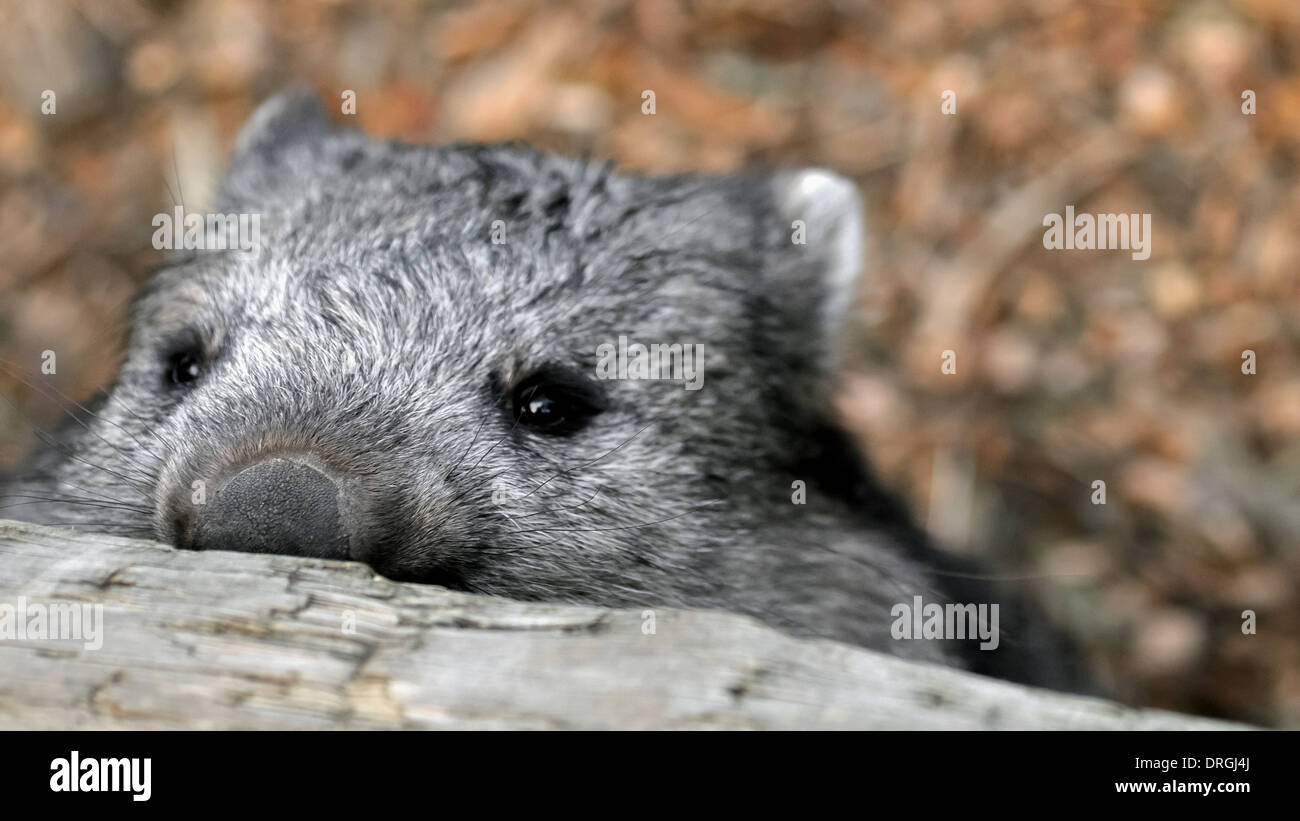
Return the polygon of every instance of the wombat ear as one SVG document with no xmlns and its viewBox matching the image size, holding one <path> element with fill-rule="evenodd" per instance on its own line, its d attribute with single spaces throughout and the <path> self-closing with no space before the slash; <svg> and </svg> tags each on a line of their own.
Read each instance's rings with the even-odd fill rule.
<svg viewBox="0 0 1300 821">
<path fill-rule="evenodd" d="M 261 104 L 237 136 L 234 155 L 236 160 L 252 156 L 264 157 L 276 154 L 288 147 L 330 133 L 332 127 L 321 106 L 318 96 L 309 89 L 299 87 L 279 92 Z"/>
<path fill-rule="evenodd" d="M 813 168 L 778 173 L 772 181 L 776 210 L 784 221 L 783 229 L 789 239 L 792 253 L 783 256 L 785 262 L 772 275 L 781 281 L 774 285 L 790 300 L 789 304 L 812 312 L 823 340 L 827 341 L 838 331 L 853 301 L 865 251 L 862 200 L 856 185 L 848 179 L 827 170 Z"/>
<path fill-rule="evenodd" d="M 293 173 L 293 161 L 299 154 L 309 160 L 311 146 L 334 131 L 315 93 L 307 88 L 292 88 L 278 93 L 260 105 L 238 135 L 226 179 L 225 191 L 227 200 L 249 199 L 254 201 L 267 195 L 278 182 L 288 182 Z"/>
</svg>

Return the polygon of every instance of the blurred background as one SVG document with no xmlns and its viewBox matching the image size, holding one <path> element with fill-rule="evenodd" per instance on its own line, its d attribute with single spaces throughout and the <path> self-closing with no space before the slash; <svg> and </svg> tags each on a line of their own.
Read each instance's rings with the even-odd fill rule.
<svg viewBox="0 0 1300 821">
<path fill-rule="evenodd" d="M 15 465 L 62 411 L 50 387 L 79 400 L 114 376 L 129 296 L 161 256 L 151 246 L 151 217 L 181 199 L 193 210 L 209 201 L 238 127 L 266 94 L 295 81 L 315 87 L 339 118 L 378 136 L 418 142 L 524 139 L 556 151 L 613 158 L 626 170 L 659 172 L 825 165 L 859 181 L 868 203 L 873 246 L 847 341 L 841 410 L 885 477 L 948 548 L 988 558 L 1028 587 L 1080 646 L 1098 680 L 1124 702 L 1300 729 L 1300 206 L 1300 6 L 1293 1 L 965 0 L 958 2 L 792 2 L 788 0 L 594 0 L 590 2 L 121 2 L 2 2 L 0 20 L 0 468 Z M 1045 251 L 1042 218 L 1070 205 L 1079 212 L 1152 213 L 1152 257 L 1135 262 L 1126 251 Z M 34 388 L 13 367 L 38 373 L 44 349 L 58 352 L 58 371 Z M 942 350 L 957 352 L 957 374 L 940 374 Z M 1242 610 L 1257 613 L 1258 634 L 1242 635 Z M 1257 374 L 1241 373 L 1244 350 L 1256 352 Z M 44 90 L 56 91 L 56 113 L 41 113 Z M 355 91 L 355 116 L 342 115 L 342 94 Z M 1106 504 L 1092 504 L 1094 481 L 1106 482 Z M 643 114 L 643 90 L 655 92 L 655 114 Z M 1253 91 L 1256 114 L 1242 113 L 1244 91 Z"/>
</svg>

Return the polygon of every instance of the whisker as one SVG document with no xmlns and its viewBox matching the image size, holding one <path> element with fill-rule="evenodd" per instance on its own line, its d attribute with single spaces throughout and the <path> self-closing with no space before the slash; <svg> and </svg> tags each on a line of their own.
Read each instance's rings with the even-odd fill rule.
<svg viewBox="0 0 1300 821">
<path fill-rule="evenodd" d="M 520 501 L 543 487 L 553 480 L 558 477 L 589 466 L 598 462 L 624 447 L 642 433 L 658 422 L 657 418 L 634 433 L 622 442 L 604 453 L 582 464 L 561 470 L 547 479 L 516 501 Z"/>
<path fill-rule="evenodd" d="M 511 435 L 520 422 L 517 418 L 515 424 L 510 430 L 499 439 L 469 468 L 467 472 L 473 471 L 499 443 Z M 475 488 L 475 485 L 469 484 L 454 497 L 446 503 L 449 506 L 457 504 Z M 503 470 L 488 478 L 485 483 L 490 484 L 498 477 L 505 474 L 508 470 Z"/>
<path fill-rule="evenodd" d="M 98 499 L 102 497 L 121 504 L 131 504 L 103 491 L 97 493 L 86 488 L 75 484 L 63 478 L 56 476 L 50 476 L 49 481 L 53 482 L 57 485 L 65 485 L 88 495 L 80 498 L 85 498 Z M 152 496 L 148 494 L 142 494 L 149 504 L 143 506 L 152 510 Z"/>
<path fill-rule="evenodd" d="M 52 436 L 42 431 L 37 430 L 37 436 L 48 445 L 57 449 L 67 457 L 120 479 L 129 486 L 148 498 L 149 484 L 127 476 L 110 469 L 93 463 L 71 452 L 65 448 Z"/>
<path fill-rule="evenodd" d="M 44 521 L 31 523 L 45 527 L 84 528 L 91 529 L 95 532 L 103 532 L 109 535 L 121 535 L 142 534 L 147 538 L 153 538 L 153 532 L 151 528 L 138 525 L 130 525 L 118 522 L 91 522 L 79 521 Z M 117 533 L 109 532 L 120 530 L 126 533 Z"/>
<path fill-rule="evenodd" d="M 17 372 L 17 366 L 0 359 L 0 369 L 19 379 L 23 384 L 49 398 L 43 391 L 49 390 L 66 402 L 76 407 L 91 417 L 114 426 L 130 437 L 140 450 L 151 456 L 155 455 L 146 447 L 128 430 L 112 420 L 98 414 L 65 395 L 52 386 L 42 386 L 24 377 L 22 373 Z M 60 409 L 85 430 L 91 433 L 127 460 L 133 468 L 139 470 L 143 469 L 130 453 L 126 452 L 94 430 L 75 414 L 64 407 Z M 148 478 L 143 473 L 141 479 Z"/>
<path fill-rule="evenodd" d="M 515 422 L 509 430 L 491 446 L 483 454 L 468 470 L 471 471 L 478 467 L 482 462 L 498 445 L 512 434 L 517 428 L 520 422 L 520 418 L 516 418 Z"/>
<path fill-rule="evenodd" d="M 449 481 L 457 469 L 458 469 L 477 441 L 482 430 L 486 425 L 489 420 L 485 418 L 476 429 L 474 436 L 471 441 L 455 464 L 451 469 L 444 477 L 444 481 Z"/>
<path fill-rule="evenodd" d="M 655 521 L 643 522 L 631 525 L 609 527 L 587 528 L 541 528 L 530 530 L 529 533 L 541 533 L 574 532 L 580 533 L 593 532 L 604 532 L 637 529 L 661 524 L 684 517 L 700 509 L 725 500 L 718 499 L 702 503 L 678 514 Z"/>
<path fill-rule="evenodd" d="M 21 494 L 6 494 L 3 499 L 27 499 L 31 501 L 8 504 L 0 506 L 0 510 L 5 510 L 30 505 L 46 503 L 89 506 L 107 509 L 129 511 L 152 515 L 152 511 L 139 506 L 66 497 L 44 497 Z"/>
<path fill-rule="evenodd" d="M 578 504 L 556 508 L 546 508 L 518 516 L 519 519 L 527 518 L 545 513 L 557 513 L 582 507 L 594 500 L 600 494 L 602 489 L 598 488 L 587 500 Z"/>
<path fill-rule="evenodd" d="M 24 417 L 37 436 L 43 443 L 69 458 L 83 463 L 95 469 L 100 470 L 121 479 L 148 499 L 151 484 L 138 478 L 128 477 L 110 469 L 90 462 L 78 456 L 72 452 L 52 434 Z M 0 399 L 13 408 L 21 417 L 22 413 L 12 401 L 0 394 Z"/>
</svg>

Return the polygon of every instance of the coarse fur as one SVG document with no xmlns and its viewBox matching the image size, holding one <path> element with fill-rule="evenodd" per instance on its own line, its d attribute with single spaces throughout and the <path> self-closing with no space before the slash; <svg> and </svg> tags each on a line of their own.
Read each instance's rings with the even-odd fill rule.
<svg viewBox="0 0 1300 821">
<path fill-rule="evenodd" d="M 1002 591 L 934 549 L 878 486 L 830 414 L 832 341 L 848 305 L 862 256 L 861 207 L 852 185 L 827 172 L 649 178 L 616 174 L 606 165 L 556 157 L 518 146 L 428 147 L 379 142 L 331 126 L 312 94 L 282 93 L 262 107 L 240 136 L 218 211 L 262 215 L 258 250 L 178 252 L 136 299 L 125 361 L 115 385 L 10 483 L 2 514 L 193 545 L 194 490 L 267 453 L 305 454 L 345 480 L 351 513 L 363 525 L 350 554 L 391 577 L 522 599 L 579 602 L 605 606 L 714 608 L 749 614 L 796 635 L 830 637 L 897 654 L 1060 687 L 1074 681 L 1046 632 Z M 561 437 L 527 430 L 508 411 L 511 385 L 547 369 L 594 378 L 597 348 L 622 336 L 637 341 L 704 345 L 703 388 L 690 391 L 674 380 L 593 380 L 604 407 L 583 429 Z M 1002 604 L 1002 648 L 982 653 L 966 642 L 894 640 L 891 607 L 924 599 Z M 205 374 L 187 391 L 166 383 L 167 358 L 184 345 L 202 350 Z M 807 243 L 791 242 L 793 221 L 804 221 Z M 806 484 L 806 504 L 791 501 L 798 481 Z"/>
</svg>

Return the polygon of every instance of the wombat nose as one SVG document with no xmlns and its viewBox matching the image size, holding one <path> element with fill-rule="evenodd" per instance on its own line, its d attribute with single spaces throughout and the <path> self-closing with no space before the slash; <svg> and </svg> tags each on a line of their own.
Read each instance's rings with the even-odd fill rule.
<svg viewBox="0 0 1300 821">
<path fill-rule="evenodd" d="M 196 549 L 275 553 L 346 559 L 349 554 L 348 535 L 339 506 L 339 487 L 326 475 L 308 464 L 288 458 L 276 457 L 248 465 L 230 478 L 205 505 L 198 505 L 193 540 Z"/>
</svg>

